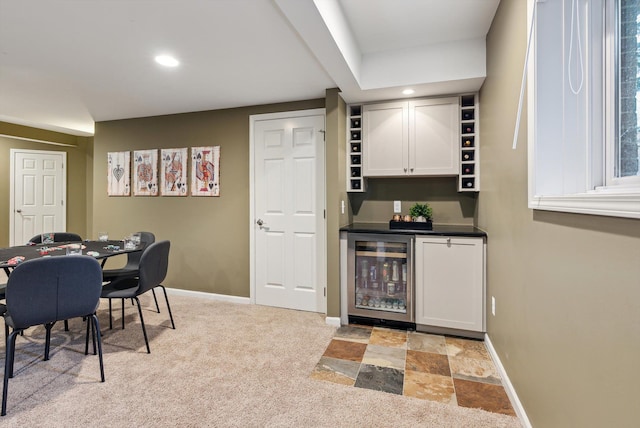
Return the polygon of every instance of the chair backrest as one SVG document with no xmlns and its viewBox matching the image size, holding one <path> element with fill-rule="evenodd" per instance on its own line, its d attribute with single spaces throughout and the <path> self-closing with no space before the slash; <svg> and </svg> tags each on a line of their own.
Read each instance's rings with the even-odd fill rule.
<svg viewBox="0 0 640 428">
<path fill-rule="evenodd" d="M 145 248 L 142 254 L 139 267 L 139 284 L 138 293 L 141 294 L 161 284 L 166 277 L 167 272 L 170 246 L 170 241 L 164 240 L 152 244 Z"/>
<path fill-rule="evenodd" d="M 126 269 L 138 268 L 143 251 L 135 251 L 137 252 L 127 253 L 127 262 L 125 268 Z M 155 235 L 150 232 L 139 232 L 141 237 L 140 241 L 143 249 L 147 247 L 151 244 L 155 242 Z"/>
<path fill-rule="evenodd" d="M 17 329 L 26 328 L 30 326 L 46 324 L 61 320 L 93 314 L 98 307 L 102 285 L 102 271 L 99 262 L 92 257 L 75 255 L 68 256 L 32 259 L 19 264 L 12 272 L 8 279 L 6 290 L 6 302 L 7 310 L 13 322 L 13 327 Z"/>
<path fill-rule="evenodd" d="M 54 242 L 78 242 L 82 241 L 81 236 L 77 234 L 68 232 L 54 232 Z M 38 244 L 42 243 L 42 237 L 40 234 L 33 237 L 29 240 L 29 243 L 34 244 Z"/>
</svg>

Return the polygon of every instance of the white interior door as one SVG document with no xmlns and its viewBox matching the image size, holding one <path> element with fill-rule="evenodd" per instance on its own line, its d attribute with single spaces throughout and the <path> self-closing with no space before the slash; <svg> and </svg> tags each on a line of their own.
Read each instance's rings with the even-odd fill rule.
<svg viewBox="0 0 640 428">
<path fill-rule="evenodd" d="M 252 231 L 253 249 L 252 268 L 255 303 L 271 306 L 318 312 L 326 312 L 325 211 L 324 112 L 315 110 L 310 112 L 288 112 L 299 116 L 276 118 L 271 115 L 252 116 L 253 156 L 254 173 L 252 191 L 254 213 Z"/>
<path fill-rule="evenodd" d="M 32 237 L 43 232 L 57 232 L 66 230 L 66 175 L 63 168 L 66 163 L 66 152 L 25 150 L 11 149 L 11 198 L 10 245 L 23 245 Z"/>
</svg>

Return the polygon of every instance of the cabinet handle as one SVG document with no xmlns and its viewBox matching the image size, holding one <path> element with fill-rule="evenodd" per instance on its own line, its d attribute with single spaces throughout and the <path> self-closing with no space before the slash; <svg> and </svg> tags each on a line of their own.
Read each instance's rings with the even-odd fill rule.
<svg viewBox="0 0 640 428">
<path fill-rule="evenodd" d="M 410 168 L 410 171 L 413 172 L 414 170 L 414 168 Z"/>
<path fill-rule="evenodd" d="M 407 168 L 404 168 L 404 172 L 406 173 L 407 172 Z"/>
<path fill-rule="evenodd" d="M 451 247 L 451 238 L 447 238 L 447 246 L 450 247 Z"/>
</svg>

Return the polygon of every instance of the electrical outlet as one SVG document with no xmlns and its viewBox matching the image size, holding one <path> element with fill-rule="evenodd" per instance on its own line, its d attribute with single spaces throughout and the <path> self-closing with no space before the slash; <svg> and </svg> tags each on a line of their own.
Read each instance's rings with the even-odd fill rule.
<svg viewBox="0 0 640 428">
<path fill-rule="evenodd" d="M 398 200 L 394 201 L 394 213 L 401 213 L 401 201 L 396 201 Z"/>
<path fill-rule="evenodd" d="M 492 296 L 491 301 L 491 307 L 492 315 L 495 316 L 496 312 L 496 300 L 494 296 Z"/>
</svg>

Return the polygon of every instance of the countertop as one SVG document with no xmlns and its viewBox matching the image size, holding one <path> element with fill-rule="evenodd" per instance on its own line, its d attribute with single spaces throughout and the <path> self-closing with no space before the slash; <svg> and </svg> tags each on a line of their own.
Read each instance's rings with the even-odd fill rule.
<svg viewBox="0 0 640 428">
<path fill-rule="evenodd" d="M 376 233 L 389 234 L 412 235 L 456 236 L 469 237 L 487 237 L 486 232 L 474 226 L 454 225 L 442 225 L 434 224 L 432 230 L 395 229 L 390 229 L 388 221 L 387 223 L 354 223 L 340 228 L 340 232 L 359 233 Z"/>
</svg>

